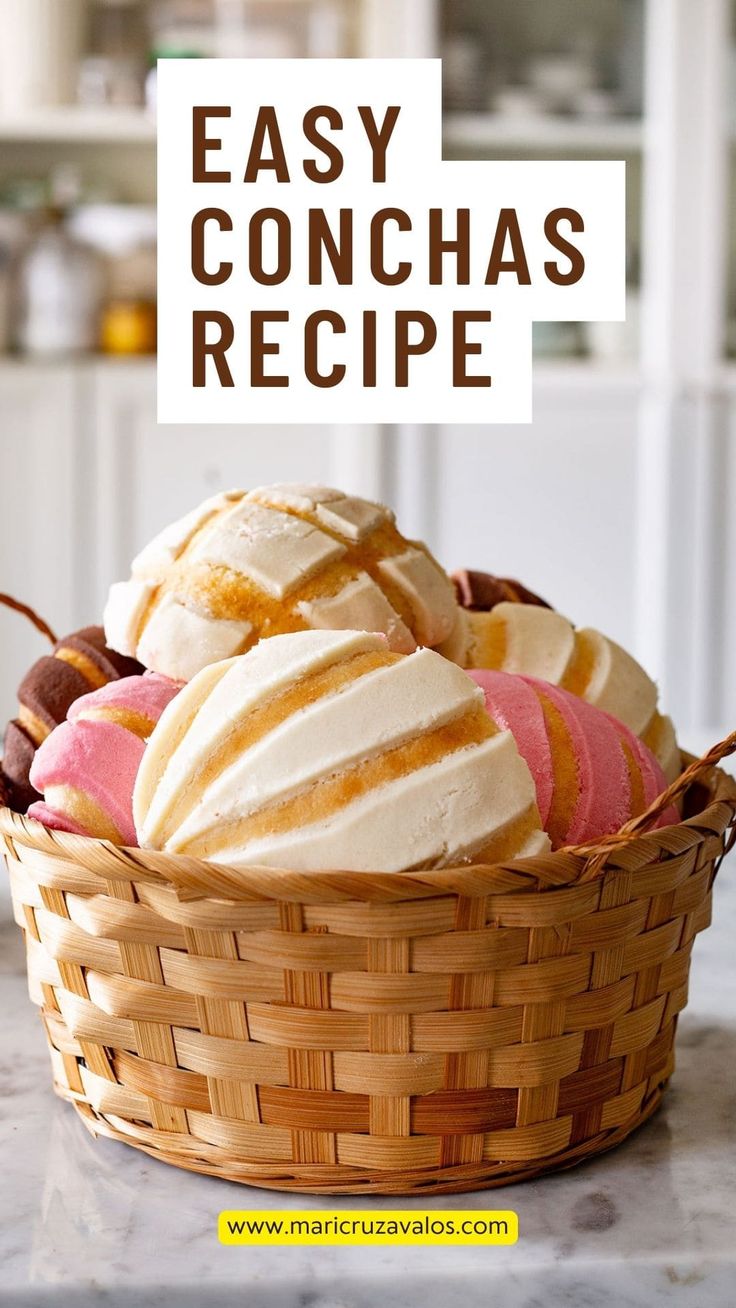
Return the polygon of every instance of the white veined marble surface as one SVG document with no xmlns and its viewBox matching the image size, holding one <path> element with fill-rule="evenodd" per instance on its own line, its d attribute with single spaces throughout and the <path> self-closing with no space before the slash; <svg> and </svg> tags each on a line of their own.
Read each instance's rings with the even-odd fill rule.
<svg viewBox="0 0 736 1308">
<path fill-rule="evenodd" d="M 372 1308 L 653 1308 L 732 1308 L 736 1301 L 736 966 L 736 852 L 721 869 L 714 893 L 714 925 L 695 942 L 689 1005 L 679 1020 L 677 1069 L 660 1112 L 621 1148 L 569 1172 L 527 1184 L 468 1195 L 416 1200 L 355 1198 L 323 1199 L 250 1189 L 179 1171 L 118 1143 L 90 1137 L 70 1107 L 53 1097 L 42 1026 L 26 995 L 19 931 L 6 924 L 0 933 L 0 977 L 3 1030 L 0 1049 L 0 1306 L 18 1308 L 49 1304 L 82 1308 Z M 301 1208 L 514 1208 L 519 1214 L 520 1238 L 516 1247 L 422 1247 L 222 1248 L 216 1238 L 217 1213 L 224 1208 Z"/>
</svg>

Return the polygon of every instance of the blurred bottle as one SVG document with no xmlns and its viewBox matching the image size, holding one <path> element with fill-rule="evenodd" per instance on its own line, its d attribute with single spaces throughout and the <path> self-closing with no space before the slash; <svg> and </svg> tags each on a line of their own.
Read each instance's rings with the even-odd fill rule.
<svg viewBox="0 0 736 1308">
<path fill-rule="evenodd" d="M 69 235 L 96 251 L 104 270 L 104 285 L 99 323 L 99 346 L 105 353 L 120 355 L 154 353 L 156 344 L 156 212 L 152 206 L 115 203 L 78 205 L 67 224 Z"/>
<path fill-rule="evenodd" d="M 158 60 L 172 58 L 181 59 L 200 58 L 199 51 L 173 48 L 165 44 L 161 46 L 153 45 L 149 52 L 149 69 L 147 73 L 145 84 L 145 102 L 146 108 L 150 115 L 155 116 L 157 111 L 158 93 Z"/>
<path fill-rule="evenodd" d="M 480 33 L 471 31 L 451 31 L 444 36 L 442 47 L 442 66 L 444 103 L 447 110 L 454 111 L 476 111 L 484 109 L 488 98 L 488 84 L 490 76 L 485 48 Z"/>
<path fill-rule="evenodd" d="M 0 355 L 6 352 L 9 346 L 10 336 L 11 306 L 11 258 L 9 250 L 3 243 L 0 234 Z"/>
<path fill-rule="evenodd" d="M 16 344 L 22 352 L 35 356 L 50 356 L 85 353 L 96 346 L 101 282 L 101 265 L 96 253 L 87 245 L 77 240 L 64 229 L 65 216 L 79 194 L 79 179 L 75 169 L 58 168 L 50 179 L 48 207 L 39 214 L 36 229 L 21 260 L 18 277 L 18 305 L 19 317 Z"/>
<path fill-rule="evenodd" d="M 103 352 L 115 355 L 142 355 L 156 353 L 156 253 L 153 247 L 145 247 L 116 259 L 109 270 L 108 289 L 100 320 L 100 344 Z"/>
<path fill-rule="evenodd" d="M 145 84 L 145 102 L 149 111 L 155 115 L 157 107 L 157 60 L 167 58 L 188 58 L 213 57 L 218 54 L 212 0 L 152 0 L 148 8 L 148 71 Z"/>
<path fill-rule="evenodd" d="M 144 79 L 144 62 L 133 57 L 101 55 L 86 55 L 81 62 L 77 84 L 77 99 L 79 104 L 88 107 L 106 106 L 125 107 L 138 106 L 143 102 Z"/>
<path fill-rule="evenodd" d="M 640 117 L 643 111 L 645 30 L 645 5 L 642 0 L 619 0 L 621 28 L 621 41 L 618 52 L 617 70 L 618 94 L 622 113 Z"/>
<path fill-rule="evenodd" d="M 77 88 L 77 97 L 80 103 L 88 106 L 107 105 L 125 107 L 142 103 L 146 65 L 146 27 L 141 0 L 94 0 L 90 15 L 89 48 L 80 64 Z"/>
<path fill-rule="evenodd" d="M 22 214 L 11 208 L 2 206 L 0 210 L 0 354 L 6 353 L 12 346 L 12 326 L 14 319 L 14 298 L 15 272 L 19 253 L 26 237 L 26 228 Z"/>
<path fill-rule="evenodd" d="M 149 8 L 148 19 L 150 45 L 169 57 L 193 56 L 208 57 L 217 55 L 215 6 L 212 0 L 153 0 Z"/>
<path fill-rule="evenodd" d="M 88 47 L 91 52 L 103 55 L 143 58 L 145 51 L 147 6 L 144 0 L 91 0 Z"/>
<path fill-rule="evenodd" d="M 21 266 L 19 278 L 19 302 L 20 316 L 17 341 L 20 350 L 35 357 L 84 353 L 93 349 L 96 343 L 99 284 L 97 261 L 89 249 L 73 241 L 63 229 L 63 211 L 50 208 L 45 215 L 40 229 L 29 247 Z"/>
<path fill-rule="evenodd" d="M 311 0 L 307 5 L 301 0 L 280 0 L 277 5 L 268 0 L 214 0 L 216 39 L 216 53 L 222 57 L 273 58 L 309 57 L 314 58 L 334 58 L 348 52 L 348 13 L 344 0 Z"/>
</svg>

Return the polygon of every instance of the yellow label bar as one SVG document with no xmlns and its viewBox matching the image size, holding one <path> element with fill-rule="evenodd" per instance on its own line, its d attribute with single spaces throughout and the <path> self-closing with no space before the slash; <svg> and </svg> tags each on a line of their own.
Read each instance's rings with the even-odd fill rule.
<svg viewBox="0 0 736 1308">
<path fill-rule="evenodd" d="M 518 1241 L 518 1214 L 509 1210 L 373 1210 L 231 1210 L 220 1212 L 218 1222 L 218 1239 L 224 1245 L 510 1245 Z"/>
</svg>

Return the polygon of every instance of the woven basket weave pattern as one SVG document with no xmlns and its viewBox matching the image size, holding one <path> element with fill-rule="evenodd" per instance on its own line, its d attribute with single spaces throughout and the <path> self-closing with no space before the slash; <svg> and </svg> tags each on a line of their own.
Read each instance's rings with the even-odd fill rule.
<svg viewBox="0 0 736 1308">
<path fill-rule="evenodd" d="M 74 1102 L 89 1129 L 132 1143 L 171 1163 L 257 1185 L 328 1193 L 460 1191 L 499 1184 L 574 1163 L 620 1141 L 655 1109 L 672 1070 L 676 1016 L 686 1003 L 690 954 L 695 936 L 710 920 L 712 882 L 736 813 L 736 786 L 724 773 L 709 769 L 701 811 L 678 826 L 501 866 L 400 874 L 299 873 L 257 869 L 241 874 L 200 861 L 130 850 L 52 832 L 2 809 L 0 841 L 6 853 L 17 919 L 26 936 L 31 996 L 43 1011 L 57 1092 Z"/>
</svg>

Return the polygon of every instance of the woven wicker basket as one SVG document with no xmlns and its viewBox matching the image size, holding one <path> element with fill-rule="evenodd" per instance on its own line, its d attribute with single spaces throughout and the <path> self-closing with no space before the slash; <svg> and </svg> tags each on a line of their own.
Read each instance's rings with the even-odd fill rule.
<svg viewBox="0 0 736 1308">
<path fill-rule="evenodd" d="M 713 765 L 736 747 L 736 734 L 684 773 L 648 814 L 599 844 L 497 866 L 475 866 L 399 874 L 303 873 L 256 868 L 247 872 L 54 832 L 1 808 L 0 843 L 8 861 L 16 919 L 25 933 L 31 998 L 40 1006 L 49 1042 L 56 1091 L 74 1104 L 89 1131 L 123 1140 L 171 1164 L 258 1186 L 323 1193 L 425 1194 L 486 1188 L 570 1166 L 619 1143 L 655 1110 L 671 1072 L 677 1014 L 685 1005 L 693 937 L 709 923 L 712 879 L 736 831 L 736 783 Z M 675 795 L 685 796 L 681 824 L 647 833 L 646 825 Z"/>
</svg>

